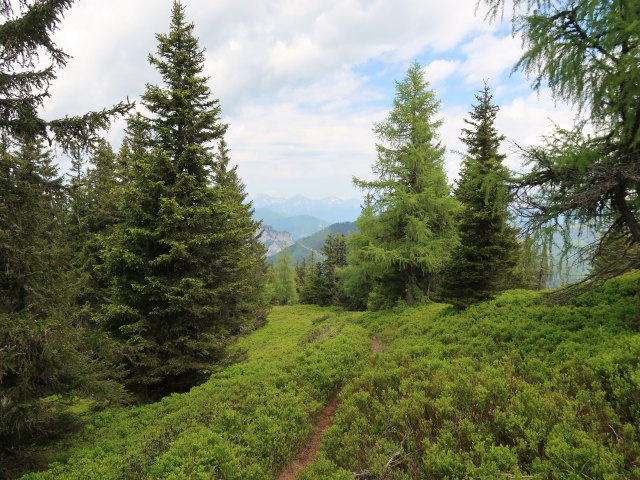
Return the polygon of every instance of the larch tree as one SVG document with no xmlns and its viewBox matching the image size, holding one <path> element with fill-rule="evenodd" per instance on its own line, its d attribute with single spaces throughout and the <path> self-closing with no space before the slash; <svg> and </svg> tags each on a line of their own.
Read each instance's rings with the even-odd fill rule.
<svg viewBox="0 0 640 480">
<path fill-rule="evenodd" d="M 251 207 L 243 203 L 245 196 L 234 169 L 229 169 L 227 152 L 223 142 L 218 152 L 215 144 L 223 139 L 227 126 L 221 122 L 219 101 L 212 98 L 203 70 L 204 54 L 193 34 L 194 25 L 186 22 L 183 5 L 174 1 L 169 34 L 157 34 L 157 55 L 148 57 L 162 77 L 163 85 L 148 85 L 141 101 L 150 114 L 130 117 L 121 160 L 123 166 L 120 208 L 122 219 L 105 240 L 102 254 L 104 272 L 110 283 L 109 299 L 98 321 L 122 343 L 129 373 L 126 383 L 129 389 L 143 398 L 154 398 L 175 391 L 184 391 L 202 380 L 215 362 L 219 360 L 228 341 L 243 330 L 248 317 L 260 314 L 262 277 L 264 270 L 262 252 L 256 243 L 258 225 L 250 219 Z"/>
<path fill-rule="evenodd" d="M 402 81 L 396 83 L 396 94 L 392 108 L 385 121 L 375 125 L 374 131 L 382 142 L 376 145 L 378 158 L 372 169 L 377 178 L 371 181 L 354 179 L 354 184 L 368 193 L 368 204 L 357 223 L 359 233 L 352 235 L 351 245 L 358 245 L 350 260 L 351 270 L 371 281 L 372 289 L 369 295 L 370 307 L 376 308 L 403 300 L 409 305 L 432 294 L 456 238 L 454 217 L 457 210 L 457 201 L 451 197 L 443 166 L 445 148 L 439 143 L 438 130 L 442 122 L 436 118 L 439 103 L 424 77 L 424 73 L 419 63 L 413 63 Z"/>
<path fill-rule="evenodd" d="M 489 87 L 485 84 L 484 88 L 476 97 L 478 102 L 470 113 L 470 119 L 464 119 L 468 127 L 463 129 L 461 140 L 467 147 L 467 153 L 464 159 L 455 196 L 461 204 L 458 227 L 460 242 L 453 251 L 440 292 L 445 300 L 459 307 L 466 307 L 473 303 L 490 298 L 502 289 L 519 287 L 509 283 L 513 278 L 513 270 L 518 261 L 519 247 L 516 229 L 508 225 L 510 197 L 508 189 L 509 172 L 502 162 L 507 157 L 499 152 L 500 142 L 505 138 L 497 132 L 494 123 L 499 107 L 493 104 Z"/>
<path fill-rule="evenodd" d="M 515 6 L 521 10 L 513 19 L 514 32 L 522 36 L 525 52 L 513 69 L 519 69 L 533 77 L 533 87 L 539 89 L 548 86 L 556 98 L 579 107 L 583 117 L 574 128 L 566 130 L 558 128 L 539 146 L 526 149 L 524 155 L 532 169 L 519 180 L 519 195 L 531 217 L 532 225 L 550 232 L 556 224 L 594 224 L 604 231 L 599 246 L 606 250 L 608 244 L 617 244 L 629 249 L 628 254 L 599 271 L 605 278 L 640 265 L 635 246 L 640 242 L 640 111 L 637 107 L 640 93 L 640 2 L 624 0 L 544 0 L 533 1 L 515 0 Z M 499 15 L 504 5 L 504 0 L 483 0 L 489 7 L 490 16 Z"/>
</svg>

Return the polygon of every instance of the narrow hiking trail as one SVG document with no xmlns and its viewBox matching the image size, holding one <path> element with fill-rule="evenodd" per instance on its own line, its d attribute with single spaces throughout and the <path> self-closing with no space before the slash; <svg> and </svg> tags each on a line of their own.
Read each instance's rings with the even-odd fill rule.
<svg viewBox="0 0 640 480">
<path fill-rule="evenodd" d="M 326 428 L 330 427 L 333 423 L 333 419 L 338 405 L 338 396 L 336 395 L 327 404 L 320 414 L 319 420 L 314 430 L 311 438 L 308 442 L 289 463 L 281 473 L 278 480 L 295 480 L 295 475 L 305 467 L 310 464 L 315 460 L 321 441 L 322 434 Z"/>
<path fill-rule="evenodd" d="M 279 475 L 278 480 L 295 480 L 295 475 L 315 460 L 322 438 L 322 433 L 333 424 L 333 419 L 339 403 L 338 394 L 331 399 L 320 413 L 319 418 L 312 435 L 310 439 L 307 443 L 285 467 Z M 375 354 L 380 354 L 384 352 L 383 347 L 375 337 L 371 337 L 371 352 Z"/>
<path fill-rule="evenodd" d="M 371 349 L 372 353 L 378 354 L 382 354 L 384 351 L 384 349 L 380 343 L 375 337 L 371 337 Z"/>
</svg>

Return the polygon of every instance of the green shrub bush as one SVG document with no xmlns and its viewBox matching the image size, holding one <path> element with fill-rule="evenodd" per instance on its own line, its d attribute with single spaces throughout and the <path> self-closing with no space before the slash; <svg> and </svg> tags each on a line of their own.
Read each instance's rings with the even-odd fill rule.
<svg viewBox="0 0 640 480">
<path fill-rule="evenodd" d="M 564 479 L 640 479 L 640 299 L 637 292 L 640 273 L 635 272 L 613 280 L 563 306 L 548 304 L 540 293 L 512 290 L 460 313 L 441 304 L 363 315 L 359 321 L 386 343 L 385 354 L 371 359 L 364 370 L 345 387 L 334 425 L 326 431 L 320 459 L 303 473 L 304 480 L 342 478 L 347 471 L 373 479 L 485 479 L 508 478 Z"/>
</svg>

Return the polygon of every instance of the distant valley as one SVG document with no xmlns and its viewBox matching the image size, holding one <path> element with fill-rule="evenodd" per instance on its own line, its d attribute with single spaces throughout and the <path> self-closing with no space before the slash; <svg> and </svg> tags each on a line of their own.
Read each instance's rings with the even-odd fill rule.
<svg viewBox="0 0 640 480">
<path fill-rule="evenodd" d="M 360 215 L 361 209 L 361 199 L 357 198 L 344 200 L 334 197 L 327 197 L 323 199 L 316 200 L 307 198 L 301 195 L 297 195 L 288 199 L 259 194 L 252 199 L 253 205 L 257 215 L 264 219 L 265 223 L 273 226 L 272 220 L 280 216 L 280 218 L 291 217 L 302 215 L 306 215 L 327 221 L 327 225 L 335 223 L 353 221 Z"/>
<path fill-rule="evenodd" d="M 320 251 L 327 237 L 331 234 L 341 234 L 346 236 L 350 233 L 358 230 L 354 222 L 342 222 L 333 224 L 313 234 L 298 241 L 287 248 L 292 257 L 292 264 L 296 264 L 304 258 L 309 257 L 313 251 L 318 259 L 322 258 Z M 267 256 L 267 260 L 274 263 L 278 252 Z"/>
<path fill-rule="evenodd" d="M 270 261 L 274 261 L 276 255 L 284 248 L 289 247 L 294 263 L 309 255 L 312 251 L 319 252 L 326 237 L 330 234 L 342 233 L 346 235 L 350 232 L 355 231 L 355 225 L 353 221 L 360 215 L 360 200 L 356 199 L 345 200 L 329 197 L 319 200 L 312 200 L 300 195 L 287 199 L 279 198 L 266 195 L 259 195 L 253 200 L 254 212 L 254 219 L 262 221 L 263 229 L 261 240 L 267 249 L 267 256 Z"/>
</svg>

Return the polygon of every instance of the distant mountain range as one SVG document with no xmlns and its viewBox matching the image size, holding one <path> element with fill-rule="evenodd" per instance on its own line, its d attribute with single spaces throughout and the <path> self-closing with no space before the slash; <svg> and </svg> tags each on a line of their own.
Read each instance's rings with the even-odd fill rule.
<svg viewBox="0 0 640 480">
<path fill-rule="evenodd" d="M 328 225 L 333 223 L 355 221 L 361 213 L 361 199 L 342 199 L 331 197 L 315 200 L 299 195 L 289 198 L 281 198 L 260 194 L 252 199 L 257 218 L 262 218 L 264 223 L 275 227 L 273 221 L 287 217 L 306 215 L 326 221 Z"/>
<path fill-rule="evenodd" d="M 327 237 L 331 234 L 341 234 L 347 236 L 349 233 L 358 231 L 354 222 L 342 222 L 333 224 L 313 234 L 298 241 L 286 249 L 292 254 L 292 264 L 296 264 L 306 257 L 310 256 L 313 251 L 318 259 L 322 259 L 323 257 L 320 251 Z M 275 262 L 276 254 L 266 257 L 269 262 Z"/>
<path fill-rule="evenodd" d="M 270 227 L 274 230 L 280 232 L 288 232 L 295 241 L 310 235 L 330 225 L 328 221 L 308 215 L 300 215 L 285 217 L 265 209 L 256 209 L 254 216 L 257 219 L 262 219 L 263 223 L 263 227 Z"/>
</svg>

